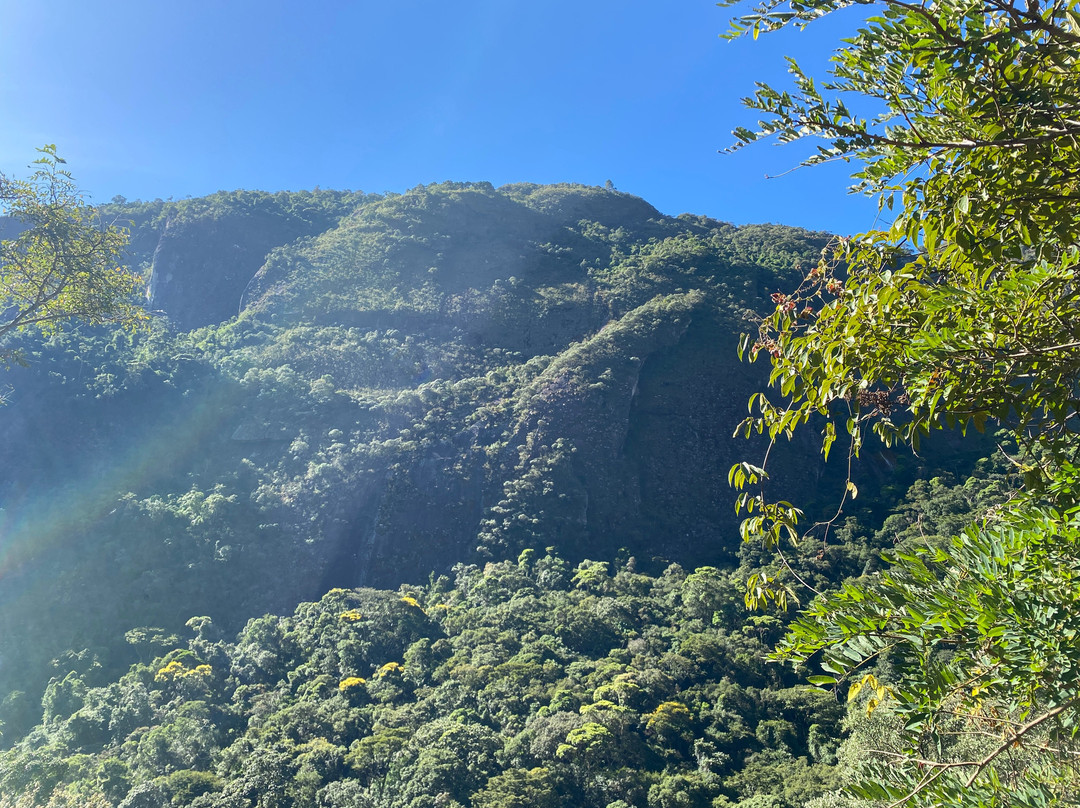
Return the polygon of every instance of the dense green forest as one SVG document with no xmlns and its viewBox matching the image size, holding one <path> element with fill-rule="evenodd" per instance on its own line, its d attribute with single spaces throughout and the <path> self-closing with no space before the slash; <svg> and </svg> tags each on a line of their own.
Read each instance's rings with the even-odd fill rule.
<svg viewBox="0 0 1080 808">
<path fill-rule="evenodd" d="M 780 625 L 776 618 L 745 619 L 738 578 L 709 566 L 689 575 L 676 564 L 655 576 L 637 572 L 630 558 L 615 572 L 607 562 L 586 561 L 574 568 L 556 556 L 525 552 L 518 561 L 458 566 L 453 577 L 397 591 L 333 589 L 318 602 L 301 604 L 292 616 L 253 619 L 232 643 L 220 639 L 209 617 L 195 617 L 160 657 L 140 635 L 145 658 L 117 681 L 96 683 L 94 670 L 53 680 L 44 696 L 44 721 L 3 758 L 0 788 L 4 793 L 47 792 L 60 783 L 82 798 L 124 805 L 318 806 L 797 805 L 837 783 L 836 755 L 843 709 L 831 695 L 802 684 L 762 660 Z"/>
<path fill-rule="evenodd" d="M 850 161 L 857 190 L 879 200 L 878 230 L 841 238 L 772 225 L 737 227 L 690 214 L 672 218 L 613 188 L 445 183 L 384 196 L 350 192 L 246 193 L 88 208 L 53 146 L 43 148 L 30 181 L 0 179 L 0 356 L 7 368 L 0 489 L 0 808 L 596 806 L 600 808 L 1039 808 L 1080 804 L 1080 322 L 1080 149 L 1080 9 L 1077 2 L 765 0 L 731 20 L 728 39 L 808 26 L 851 5 L 877 7 L 834 51 L 821 81 L 790 60 L 787 87 L 760 83 L 744 104 L 759 115 L 728 152 L 763 138 L 816 141 L 802 165 Z"/>
<path fill-rule="evenodd" d="M 104 215 L 130 229 L 129 267 L 144 276 L 153 322 L 141 330 L 83 325 L 48 335 L 16 334 L 6 343 L 27 365 L 10 368 L 0 481 L 5 535 L 0 643 L 1 793 L 18 804 L 298 806 L 501 805 L 799 806 L 839 787 L 844 708 L 835 697 L 764 661 L 789 616 L 746 613 L 741 601 L 750 575 L 797 576 L 822 588 L 881 567 L 879 550 L 952 533 L 1009 493 L 1001 464 L 980 460 L 994 445 L 944 437 L 935 455 L 869 447 L 857 480 L 864 493 L 828 542 L 804 547 L 782 565 L 762 544 L 741 542 L 726 474 L 748 447 L 731 436 L 764 378 L 737 364 L 737 337 L 771 297 L 818 261 L 828 236 L 771 225 L 737 227 L 697 216 L 666 217 L 630 194 L 590 187 L 446 183 L 395 195 L 240 192 L 184 201 L 112 204 Z M 845 486 L 844 470 L 825 467 L 813 441 L 794 441 L 774 459 L 774 482 L 825 515 Z"/>
</svg>

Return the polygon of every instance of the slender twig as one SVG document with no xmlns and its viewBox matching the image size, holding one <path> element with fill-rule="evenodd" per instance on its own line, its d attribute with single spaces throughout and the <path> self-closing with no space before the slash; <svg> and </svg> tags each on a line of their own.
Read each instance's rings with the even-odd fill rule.
<svg viewBox="0 0 1080 808">
<path fill-rule="evenodd" d="M 1074 706 L 1077 702 L 1077 697 L 1074 697 L 1020 727 L 1014 734 L 976 763 L 976 769 L 967 780 L 966 787 L 970 788 L 981 772 L 1000 754 L 1018 743 L 1024 735 L 1045 722 L 1054 718 Z"/>
</svg>

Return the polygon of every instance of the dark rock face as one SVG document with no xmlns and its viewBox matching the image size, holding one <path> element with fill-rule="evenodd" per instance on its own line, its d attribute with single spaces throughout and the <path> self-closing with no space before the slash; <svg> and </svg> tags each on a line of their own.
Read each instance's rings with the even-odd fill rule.
<svg viewBox="0 0 1080 808">
<path fill-rule="evenodd" d="M 151 308 L 166 315 L 175 329 L 186 330 L 223 322 L 239 314 L 246 287 L 272 251 L 302 237 L 316 235 L 336 226 L 339 221 L 367 198 L 362 192 L 314 191 L 294 192 L 221 192 L 205 198 L 165 203 L 137 203 L 131 211 L 122 206 L 109 206 L 109 213 L 119 220 L 131 219 L 132 264 L 137 267 L 152 266 L 147 295 Z"/>
<path fill-rule="evenodd" d="M 174 326 L 182 331 L 222 322 L 238 314 L 245 288 L 262 265 L 271 250 L 317 231 L 310 224 L 271 213 L 252 213 L 242 212 L 216 217 L 208 215 L 192 219 L 175 219 L 167 220 L 153 257 L 152 273 L 147 290 L 148 306 L 153 310 L 164 312 Z"/>
</svg>

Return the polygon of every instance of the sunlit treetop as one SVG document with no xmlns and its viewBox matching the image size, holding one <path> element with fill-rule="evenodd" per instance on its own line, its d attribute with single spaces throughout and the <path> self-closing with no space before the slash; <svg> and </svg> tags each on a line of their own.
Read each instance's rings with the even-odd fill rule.
<svg viewBox="0 0 1080 808">
<path fill-rule="evenodd" d="M 142 281 L 122 267 L 122 258 L 127 242 L 127 233 L 116 225 L 102 222 L 94 209 L 87 206 L 54 146 L 45 146 L 33 166 L 35 170 L 27 181 L 0 176 L 0 213 L 14 221 L 18 234 L 0 244 L 0 340 L 16 331 L 35 328 L 47 333 L 58 328 L 66 321 L 77 320 L 93 324 L 116 323 L 135 327 L 149 318 L 135 297 Z M 0 355 L 9 360 L 18 357 L 0 347 Z"/>
</svg>

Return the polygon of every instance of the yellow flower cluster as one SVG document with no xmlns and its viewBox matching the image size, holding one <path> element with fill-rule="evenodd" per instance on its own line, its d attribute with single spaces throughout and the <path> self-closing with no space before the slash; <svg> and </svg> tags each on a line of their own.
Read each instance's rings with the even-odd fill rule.
<svg viewBox="0 0 1080 808">
<path fill-rule="evenodd" d="M 212 667 L 206 664 L 201 664 L 192 669 L 186 668 L 182 662 L 174 660 L 170 662 L 157 671 L 154 678 L 156 682 L 166 682 L 193 676 L 208 678 L 212 675 Z"/>
<path fill-rule="evenodd" d="M 685 704 L 675 701 L 664 701 L 653 711 L 646 716 L 646 728 L 653 730 L 662 730 L 683 725 L 689 722 L 692 716 L 690 710 Z"/>
<path fill-rule="evenodd" d="M 366 680 L 363 678 L 354 676 L 350 676 L 342 680 L 339 684 L 339 692 L 346 693 L 366 684 Z"/>
<path fill-rule="evenodd" d="M 402 597 L 401 596 L 400 601 L 410 607 L 418 609 L 423 612 L 424 610 L 416 598 L 410 595 L 406 595 Z"/>
<path fill-rule="evenodd" d="M 362 615 L 357 609 L 353 609 L 343 612 L 339 615 L 340 619 L 349 622 L 357 622 L 362 619 Z"/>
<path fill-rule="evenodd" d="M 376 674 L 378 678 L 383 678 L 392 674 L 400 674 L 403 670 L 403 664 L 396 662 L 389 662 L 380 667 Z"/>
</svg>

